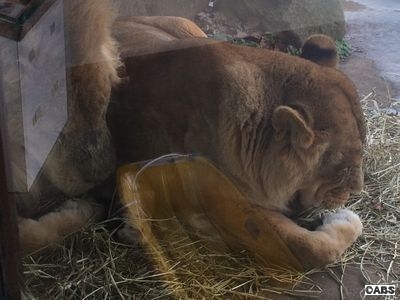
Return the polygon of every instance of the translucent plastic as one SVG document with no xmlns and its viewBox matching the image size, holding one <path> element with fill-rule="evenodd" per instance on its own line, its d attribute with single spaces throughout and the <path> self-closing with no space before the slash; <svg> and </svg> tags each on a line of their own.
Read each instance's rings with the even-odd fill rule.
<svg viewBox="0 0 400 300">
<path fill-rule="evenodd" d="M 121 200 L 127 208 L 127 215 L 132 226 L 139 231 L 145 245 L 150 252 L 159 268 L 164 272 L 171 270 L 167 262 L 171 260 L 169 254 L 174 251 L 176 241 L 189 237 L 193 240 L 200 239 L 217 251 L 241 251 L 245 250 L 266 266 L 277 266 L 301 269 L 301 265 L 284 242 L 279 237 L 263 214 L 263 208 L 252 206 L 227 177 L 206 159 L 201 157 L 186 157 L 172 160 L 159 162 L 154 165 L 141 163 L 131 164 L 121 168 L 118 175 Z"/>
</svg>

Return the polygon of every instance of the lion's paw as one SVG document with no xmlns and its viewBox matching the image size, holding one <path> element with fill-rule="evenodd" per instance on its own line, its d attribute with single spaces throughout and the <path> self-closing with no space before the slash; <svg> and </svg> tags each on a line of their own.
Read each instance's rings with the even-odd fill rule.
<svg viewBox="0 0 400 300">
<path fill-rule="evenodd" d="M 336 212 L 336 213 L 326 216 L 323 220 L 323 224 L 338 223 L 351 223 L 355 225 L 356 227 L 360 227 L 360 231 L 362 229 L 362 225 L 358 215 L 351 211 L 347 209 L 341 209 Z"/>
<path fill-rule="evenodd" d="M 346 209 L 342 209 L 337 212 L 333 214 L 326 216 L 323 221 L 323 225 L 320 228 L 320 230 L 327 231 L 334 229 L 335 231 L 339 231 L 343 234 L 347 236 L 352 242 L 356 239 L 361 235 L 363 226 L 358 215 L 351 211 Z"/>
</svg>

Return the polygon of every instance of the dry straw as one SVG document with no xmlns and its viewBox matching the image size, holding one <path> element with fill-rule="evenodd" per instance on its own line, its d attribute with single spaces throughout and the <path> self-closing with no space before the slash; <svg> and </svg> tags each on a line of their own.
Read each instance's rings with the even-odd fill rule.
<svg viewBox="0 0 400 300">
<path fill-rule="evenodd" d="M 271 299 L 278 294 L 301 295 L 311 295 L 318 299 L 322 288 L 309 277 L 318 270 L 311 271 L 305 274 L 262 268 L 244 254 L 236 256 L 212 253 L 205 246 L 189 240 L 176 237 L 177 245 L 174 249 L 169 249 L 170 264 L 174 282 L 166 282 L 164 278 L 172 278 L 153 269 L 142 248 L 138 245 L 128 245 L 120 243 L 116 237 L 117 225 L 121 220 L 114 219 L 91 226 L 88 230 L 69 237 L 63 244 L 54 249 L 25 258 L 23 262 L 25 282 L 29 294 L 38 299 L 169 299 L 174 294 L 185 294 L 187 298 L 200 299 L 230 299 L 234 298 Z M 368 282 L 376 283 L 365 270 L 365 264 L 372 263 L 375 267 L 375 273 L 382 283 L 398 283 L 400 270 L 400 200 L 400 117 L 395 110 L 380 110 L 373 93 L 362 99 L 367 125 L 367 146 L 365 152 L 365 163 L 366 185 L 362 194 L 351 198 L 347 206 L 361 217 L 364 227 L 364 232 L 361 238 L 346 252 L 341 261 L 327 267 L 324 271 L 334 277 L 339 284 L 343 279 L 336 275 L 332 269 L 338 266 L 344 268 L 347 264 L 358 265 Z M 301 217 L 305 220 L 326 212 L 318 211 Z M 393 103 L 391 107 L 400 111 L 399 103 Z"/>
</svg>

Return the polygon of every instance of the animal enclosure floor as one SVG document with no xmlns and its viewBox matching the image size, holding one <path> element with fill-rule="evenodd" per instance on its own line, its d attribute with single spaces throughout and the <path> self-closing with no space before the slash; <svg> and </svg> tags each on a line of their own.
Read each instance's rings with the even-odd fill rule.
<svg viewBox="0 0 400 300">
<path fill-rule="evenodd" d="M 398 253 L 398 245 L 400 241 L 400 175 L 399 171 L 400 159 L 400 116 L 389 114 L 378 106 L 379 101 L 373 93 L 362 100 L 367 126 L 367 138 L 364 158 L 365 178 L 365 190 L 360 194 L 351 198 L 347 206 L 360 216 L 364 227 L 363 234 L 351 248 L 345 253 L 340 261 L 320 270 L 313 270 L 305 274 L 285 272 L 262 268 L 246 257 L 232 257 L 221 255 L 205 255 L 188 259 L 190 252 L 185 259 L 174 262 L 172 271 L 184 274 L 185 282 L 165 282 L 164 277 L 152 268 L 142 249 L 136 245 L 125 245 L 114 239 L 115 233 L 108 224 L 113 220 L 93 225 L 89 229 L 68 238 L 63 245 L 54 250 L 47 250 L 24 259 L 23 273 L 28 292 L 38 299 L 169 299 L 174 288 L 185 288 L 196 299 L 201 296 L 207 299 L 290 299 L 363 299 L 365 284 L 400 284 L 400 257 Z M 399 103 L 393 102 L 392 106 L 398 109 Z"/>
</svg>

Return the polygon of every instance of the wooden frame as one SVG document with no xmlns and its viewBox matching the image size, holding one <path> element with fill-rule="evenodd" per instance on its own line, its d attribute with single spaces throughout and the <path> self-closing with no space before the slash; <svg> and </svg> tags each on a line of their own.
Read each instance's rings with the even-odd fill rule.
<svg viewBox="0 0 400 300">
<path fill-rule="evenodd" d="M 5 172 L 4 150 L 0 130 L 0 299 L 20 300 L 20 264 L 19 245 L 16 206 L 14 202 L 10 201 L 8 197 L 7 184 Z"/>
<path fill-rule="evenodd" d="M 0 300 L 6 299 L 17 300 L 21 299 L 20 289 L 23 285 L 21 274 L 21 264 L 19 248 L 19 239 L 16 203 L 7 197 L 11 191 L 8 187 L 7 182 L 10 183 L 12 178 L 7 178 L 6 171 L 6 165 L 8 162 L 5 158 L 6 145 L 2 135 L 4 136 L 3 128 L 0 128 Z M 16 43 L 22 40 L 39 20 L 57 0 L 20 0 L 19 3 L 23 8 L 21 12 L 14 17 L 3 14 L 0 15 L 0 36 L 10 40 Z M 1 100 L 0 102 L 0 109 L 2 109 Z"/>
<path fill-rule="evenodd" d="M 25 5 L 25 8 L 21 14 L 21 15 L 16 18 L 8 17 L 5 15 L 0 14 L 0 28 L 1 36 L 17 41 L 21 40 L 23 37 L 32 27 L 38 20 L 49 8 L 56 0 L 20 0 L 21 4 Z"/>
</svg>

